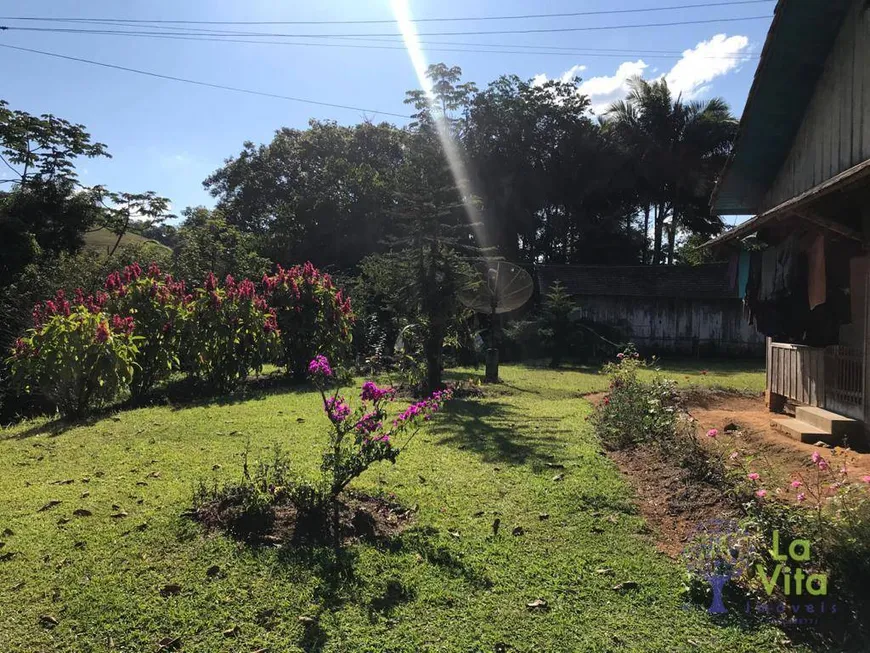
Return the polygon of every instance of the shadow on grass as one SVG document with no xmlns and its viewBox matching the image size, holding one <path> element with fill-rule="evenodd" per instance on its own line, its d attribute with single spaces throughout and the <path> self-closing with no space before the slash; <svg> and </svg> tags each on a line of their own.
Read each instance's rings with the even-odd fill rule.
<svg viewBox="0 0 870 653">
<path fill-rule="evenodd" d="M 74 428 L 93 425 L 110 416 L 122 412 L 156 406 L 171 406 L 174 411 L 195 407 L 233 405 L 254 400 L 263 400 L 273 395 L 295 392 L 314 392 L 313 386 L 307 383 L 300 383 L 281 374 L 274 373 L 249 378 L 236 389 L 228 393 L 218 394 L 211 390 L 201 382 L 188 378 L 178 379 L 153 389 L 143 396 L 129 399 L 123 402 L 92 410 L 89 416 L 79 419 L 59 417 L 28 428 L 18 433 L 0 436 L 0 440 L 24 439 L 39 435 L 58 436 Z"/>
<path fill-rule="evenodd" d="M 432 430 L 433 434 L 446 436 L 439 440 L 437 444 L 455 446 L 473 451 L 481 456 L 485 462 L 506 462 L 514 464 L 523 464 L 527 462 L 536 462 L 543 464 L 554 459 L 564 444 L 555 436 L 568 432 L 555 426 L 562 420 L 556 417 L 537 417 L 532 420 L 526 415 L 508 404 L 496 401 L 483 402 L 459 399 L 450 402 L 449 407 L 441 416 Z"/>
</svg>

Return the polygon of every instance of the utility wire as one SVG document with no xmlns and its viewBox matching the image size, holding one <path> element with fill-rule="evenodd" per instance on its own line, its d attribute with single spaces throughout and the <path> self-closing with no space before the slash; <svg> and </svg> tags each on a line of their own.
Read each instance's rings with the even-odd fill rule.
<svg viewBox="0 0 870 653">
<path fill-rule="evenodd" d="M 422 32 L 416 36 L 446 36 L 508 34 L 535 34 L 616 30 L 625 29 L 648 28 L 745 21 L 771 19 L 770 15 L 681 21 L 640 24 L 597 26 L 546 28 L 481 31 Z M 366 33 L 310 34 L 247 32 L 234 32 L 226 35 L 233 36 L 307 38 L 381 37 L 396 37 L 402 35 L 395 33 Z M 0 25 L 0 30 L 10 31 L 99 34 L 108 32 L 105 30 L 94 30 L 70 28 L 49 28 L 12 26 Z M 141 35 L 154 35 L 165 34 L 165 32 L 142 32 Z"/>
<path fill-rule="evenodd" d="M 698 8 L 724 7 L 770 3 L 776 0 L 736 0 L 724 2 L 714 2 L 655 7 L 574 12 L 492 16 L 466 17 L 418 18 L 411 20 L 419 23 L 438 22 L 490 21 L 539 19 L 546 18 L 564 18 L 573 17 L 657 12 Z M 193 24 L 210 25 L 341 25 L 364 24 L 395 24 L 395 19 L 349 20 L 294 21 L 226 21 L 204 20 L 162 20 L 91 18 L 58 18 L 23 16 L 0 16 L 0 20 L 97 23 L 106 22 L 130 24 L 143 23 L 189 25 Z"/>
<path fill-rule="evenodd" d="M 357 111 L 366 113 L 383 115 L 408 119 L 408 115 L 325 102 L 253 90 L 172 76 L 113 64 L 28 48 L 4 44 L 0 44 L 0 48 L 3 48 L 42 55 L 77 62 L 123 71 L 156 78 L 180 82 L 218 89 L 308 104 Z"/>
<path fill-rule="evenodd" d="M 516 46 L 535 49 L 520 50 L 480 49 L 475 48 L 514 47 L 509 45 L 469 44 L 455 44 L 472 46 L 473 50 L 467 47 L 449 48 L 440 46 L 427 49 L 431 52 L 475 53 L 480 54 L 500 54 L 576 57 L 580 55 L 586 57 L 624 58 L 628 56 L 641 56 L 649 58 L 662 58 L 671 59 L 683 56 L 682 51 L 655 51 L 606 49 L 602 51 L 591 49 L 552 48 L 545 46 Z M 369 41 L 383 45 L 362 45 L 354 43 L 311 42 L 259 40 L 228 38 L 220 38 L 204 35 L 188 35 L 172 33 L 162 34 L 135 32 L 127 32 L 105 31 L 98 34 L 105 35 L 126 36 L 136 38 L 154 38 L 158 39 L 201 42 L 236 43 L 309 47 L 390 50 L 406 52 L 406 48 L 394 41 L 378 40 Z M 724 54 L 715 56 L 698 56 L 702 59 L 732 59 L 741 61 L 758 56 L 749 54 Z M 440 42 L 446 45 L 455 45 L 449 42 Z M 367 39 L 354 39 L 362 42 Z"/>
</svg>

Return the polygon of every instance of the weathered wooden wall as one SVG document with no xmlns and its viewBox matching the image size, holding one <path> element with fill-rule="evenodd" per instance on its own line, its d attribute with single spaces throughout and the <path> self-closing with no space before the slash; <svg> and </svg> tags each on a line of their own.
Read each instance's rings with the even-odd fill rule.
<svg viewBox="0 0 870 653">
<path fill-rule="evenodd" d="M 764 356 L 765 338 L 747 323 L 743 315 L 742 301 L 738 299 L 697 299 L 585 296 L 575 298 L 583 317 L 589 320 L 618 328 L 640 347 L 663 352 L 696 355 Z"/>
<path fill-rule="evenodd" d="M 826 394 L 825 387 L 825 349 L 783 343 L 769 342 L 767 353 L 767 388 L 770 392 L 806 405 L 824 407 Z"/>
<path fill-rule="evenodd" d="M 779 204 L 870 158 L 870 10 L 865 9 L 867 0 L 854 0 L 826 63 L 789 154 L 762 202 L 761 212 Z"/>
</svg>

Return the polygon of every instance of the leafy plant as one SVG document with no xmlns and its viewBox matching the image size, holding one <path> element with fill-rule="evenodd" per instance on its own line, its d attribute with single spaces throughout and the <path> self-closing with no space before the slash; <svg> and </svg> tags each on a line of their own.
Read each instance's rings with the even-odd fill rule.
<svg viewBox="0 0 870 653">
<path fill-rule="evenodd" d="M 676 434 L 677 420 L 675 382 L 656 375 L 649 383 L 640 380 L 639 371 L 648 365 L 630 344 L 624 352 L 617 354 L 617 362 L 607 363 L 602 370 L 610 379 L 610 391 L 602 400 L 591 417 L 593 425 L 605 446 L 611 449 L 620 449 L 645 441 L 672 443 Z"/>
<path fill-rule="evenodd" d="M 81 303 L 70 305 L 62 290 L 58 295 L 34 311 L 35 326 L 16 342 L 9 363 L 13 380 L 22 390 L 39 392 L 50 399 L 65 417 L 81 417 L 90 409 L 110 402 L 128 387 L 133 377 L 137 349 L 133 318 L 103 313 L 100 299 L 80 297 Z"/>
<path fill-rule="evenodd" d="M 169 275 L 163 275 L 156 263 L 150 264 L 145 275 L 137 262 L 111 274 L 104 284 L 109 296 L 109 305 L 115 312 L 133 316 L 136 328 L 138 351 L 135 361 L 137 365 L 131 386 L 133 396 L 140 396 L 149 390 L 154 384 L 167 378 L 173 370 L 180 367 L 179 355 L 182 335 L 186 327 L 190 312 L 188 305 L 194 298 L 186 293 L 184 281 L 176 281 Z"/>
<path fill-rule="evenodd" d="M 353 317 L 349 298 L 333 284 L 330 275 L 322 273 L 309 262 L 286 270 L 279 266 L 276 275 L 263 277 L 265 293 L 274 309 L 281 335 L 281 347 L 280 361 L 288 373 L 298 378 L 303 378 L 309 361 L 317 354 L 326 355 L 334 361 L 342 361 L 349 355 L 352 335 Z"/>
<path fill-rule="evenodd" d="M 551 359 L 550 366 L 554 368 L 558 367 L 566 354 L 570 354 L 573 336 L 576 330 L 570 319 L 570 315 L 576 306 L 562 284 L 557 281 L 552 286 L 545 296 L 539 334 L 546 346 Z"/>
<path fill-rule="evenodd" d="M 195 378 L 219 391 L 229 391 L 246 379 L 251 372 L 259 372 L 268 361 L 274 358 L 279 342 L 279 333 L 274 311 L 269 308 L 265 300 L 257 294 L 253 283 L 246 279 L 238 283 L 229 275 L 221 288 L 213 273 L 209 273 L 202 287 L 195 289 L 188 305 L 190 310 L 183 338 L 183 367 Z"/>
</svg>

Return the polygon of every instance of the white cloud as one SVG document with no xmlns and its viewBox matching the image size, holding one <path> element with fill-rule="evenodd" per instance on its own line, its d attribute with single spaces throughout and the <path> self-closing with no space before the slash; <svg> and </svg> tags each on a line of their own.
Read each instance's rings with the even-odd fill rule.
<svg viewBox="0 0 870 653">
<path fill-rule="evenodd" d="M 681 59 L 666 73 L 658 75 L 656 79 L 665 78 L 674 96 L 681 94 L 684 100 L 693 99 L 710 91 L 714 79 L 737 69 L 748 59 L 749 41 L 746 36 L 738 35 L 728 37 L 724 34 L 716 34 L 708 40 L 699 42 L 694 48 L 683 51 Z M 622 62 L 613 75 L 592 77 L 582 82 L 577 91 L 589 96 L 591 102 L 590 111 L 596 115 L 606 111 L 612 103 L 625 97 L 628 92 L 627 80 L 631 77 L 644 74 L 649 67 L 643 60 Z M 558 77 L 563 81 L 569 81 L 587 66 L 575 65 Z M 548 80 L 547 74 L 541 73 L 533 77 L 532 84 L 541 85 Z M 658 73 L 658 68 L 653 67 L 649 72 Z"/>
<path fill-rule="evenodd" d="M 622 62 L 613 76 L 605 76 L 593 77 L 581 83 L 577 92 L 590 96 L 591 104 L 590 110 L 596 114 L 606 111 L 613 102 L 623 98 L 627 92 L 627 83 L 630 78 L 637 75 L 642 75 L 648 64 L 640 59 L 634 62 Z"/>
<path fill-rule="evenodd" d="M 747 60 L 749 40 L 746 36 L 739 35 L 728 37 L 724 34 L 717 34 L 710 39 L 697 44 L 695 48 L 684 51 L 682 57 L 669 72 L 665 74 L 665 78 L 674 95 L 682 94 L 683 99 L 692 99 L 709 91 L 712 80 L 736 69 Z"/>
</svg>

